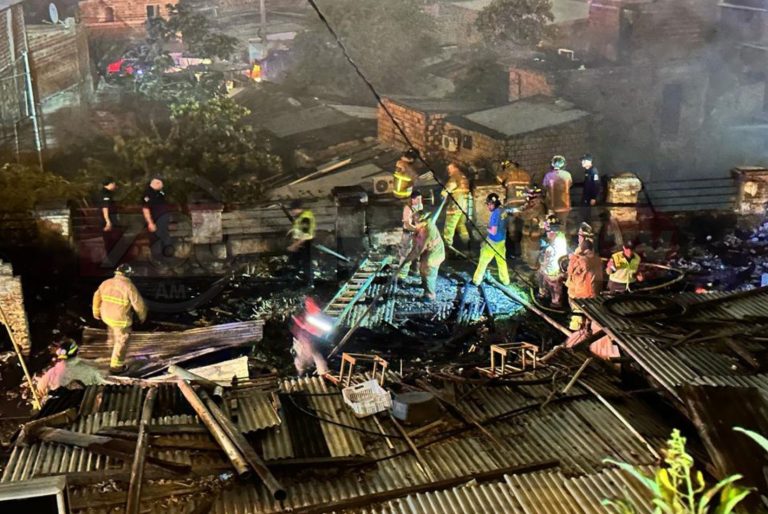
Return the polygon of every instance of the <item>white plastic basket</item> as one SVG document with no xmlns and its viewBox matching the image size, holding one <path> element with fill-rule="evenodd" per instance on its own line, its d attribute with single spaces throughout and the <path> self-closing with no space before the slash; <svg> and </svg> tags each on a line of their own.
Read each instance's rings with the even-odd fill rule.
<svg viewBox="0 0 768 514">
<path fill-rule="evenodd" d="M 352 386 L 342 389 L 342 395 L 345 403 L 350 406 L 357 418 L 363 418 L 390 408 L 392 404 L 392 399 L 390 393 L 386 390 L 375 380 L 371 380 Z"/>
</svg>

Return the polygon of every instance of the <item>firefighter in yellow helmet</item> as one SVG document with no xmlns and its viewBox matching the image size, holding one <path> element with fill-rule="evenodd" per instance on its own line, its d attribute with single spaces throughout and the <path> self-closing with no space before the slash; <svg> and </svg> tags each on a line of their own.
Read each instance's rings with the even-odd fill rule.
<svg viewBox="0 0 768 514">
<path fill-rule="evenodd" d="M 446 215 L 443 236 L 445 243 L 449 246 L 453 246 L 455 232 L 458 230 L 459 236 L 465 247 L 468 245 L 470 237 L 466 224 L 468 220 L 466 214 L 469 210 L 470 190 L 470 184 L 466 175 L 457 162 L 451 162 L 447 168 L 449 178 L 441 195 L 446 196 L 450 193 L 454 199 L 448 201 L 446 208 Z"/>
<path fill-rule="evenodd" d="M 134 313 L 143 324 L 147 317 L 148 310 L 143 298 L 131 280 L 127 275 L 131 272 L 130 266 L 121 263 L 116 270 L 113 278 L 107 279 L 102 283 L 94 294 L 92 306 L 93 317 L 106 323 L 108 342 L 112 343 L 113 349 L 110 364 L 110 372 L 115 375 L 126 372 L 125 358 L 132 328 Z"/>
<path fill-rule="evenodd" d="M 56 363 L 39 378 L 36 385 L 39 396 L 42 398 L 60 387 L 66 387 L 74 382 L 78 382 L 84 385 L 98 385 L 106 383 L 103 373 L 94 365 L 86 361 L 81 360 L 78 356 L 79 347 L 74 340 L 66 339 L 57 346 L 56 353 Z"/>
<path fill-rule="evenodd" d="M 304 280 L 309 287 L 314 287 L 314 274 L 312 262 L 312 245 L 314 240 L 316 229 L 316 220 L 312 211 L 303 207 L 300 201 L 295 200 L 290 204 L 289 213 L 293 219 L 293 224 L 290 231 L 291 243 L 288 248 L 290 254 L 289 259 L 289 264 L 294 267 L 300 272 L 304 274 Z"/>
</svg>

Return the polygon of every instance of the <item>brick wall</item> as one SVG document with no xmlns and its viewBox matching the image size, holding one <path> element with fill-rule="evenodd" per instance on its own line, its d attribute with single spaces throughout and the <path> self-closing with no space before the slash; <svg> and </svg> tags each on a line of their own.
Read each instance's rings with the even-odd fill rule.
<svg viewBox="0 0 768 514">
<path fill-rule="evenodd" d="M 87 35 L 82 25 L 78 24 L 68 29 L 62 26 L 34 25 L 28 27 L 28 38 L 30 47 L 31 67 L 39 101 L 43 103 L 52 96 L 68 90 L 76 90 L 79 100 L 84 100 L 92 89 Z"/>
<path fill-rule="evenodd" d="M 142 29 L 147 19 L 147 6 L 154 6 L 161 16 L 167 16 L 168 12 L 166 6 L 168 4 L 176 4 L 178 0 L 80 0 L 79 9 L 81 19 L 89 29 L 95 29 L 107 31 L 113 30 L 118 31 L 128 29 Z"/>
<path fill-rule="evenodd" d="M 22 54 L 26 51 L 26 37 L 22 6 L 23 5 L 19 4 L 4 10 L 0 11 L 0 31 L 4 34 L 0 38 L 0 70 L 4 69 L 14 61 L 19 59 Z M 7 29 L 10 17 L 11 22 L 12 32 L 12 37 L 9 37 Z"/>
<path fill-rule="evenodd" d="M 555 94 L 551 76 L 545 72 L 536 70 L 512 67 L 509 71 L 509 100 L 510 102 L 538 95 L 554 96 Z"/>
<path fill-rule="evenodd" d="M 389 99 L 384 99 L 384 103 L 403 129 L 413 144 L 422 154 L 427 155 L 435 152 L 439 152 L 441 132 L 446 114 L 422 112 L 395 102 Z M 408 147 L 404 139 L 382 107 L 378 108 L 378 127 L 377 131 L 379 141 L 397 148 L 404 149 Z"/>
<path fill-rule="evenodd" d="M 523 168 L 529 171 L 534 181 L 540 182 L 548 168 L 552 157 L 559 154 L 565 156 L 571 169 L 576 169 L 579 165 L 579 157 L 587 151 L 590 137 L 590 126 L 589 117 L 573 122 L 512 137 L 504 140 L 473 130 L 468 130 L 447 122 L 444 131 L 457 130 L 464 136 L 472 136 L 472 149 L 461 148 L 456 152 L 443 152 L 443 157 L 447 160 L 455 159 L 467 164 L 483 165 L 503 159 L 508 159 L 519 162 Z"/>
</svg>

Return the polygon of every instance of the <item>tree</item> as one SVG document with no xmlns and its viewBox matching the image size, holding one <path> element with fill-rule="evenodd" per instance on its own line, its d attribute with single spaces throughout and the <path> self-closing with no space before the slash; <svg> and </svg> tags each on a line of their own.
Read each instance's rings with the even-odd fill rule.
<svg viewBox="0 0 768 514">
<path fill-rule="evenodd" d="M 490 105 L 496 105 L 507 102 L 509 92 L 508 87 L 509 83 L 507 70 L 498 63 L 497 55 L 492 51 L 485 48 L 473 50 L 467 57 L 468 64 L 455 82 L 455 89 L 453 96 L 458 99 L 474 101 Z"/>
<path fill-rule="evenodd" d="M 378 90 L 388 93 L 407 93 L 410 84 L 419 80 L 417 70 L 420 62 L 437 52 L 433 21 L 411 0 L 327 0 L 318 2 L 330 24 L 341 38 L 352 58 Z M 372 96 L 346 59 L 323 23 L 315 17 L 306 31 L 297 36 L 292 49 L 296 57 L 287 79 L 290 85 L 304 88 L 308 84 L 341 96 L 361 101 L 370 101 Z"/>
<path fill-rule="evenodd" d="M 81 199 L 87 194 L 87 186 L 81 183 L 71 182 L 62 177 L 35 167 L 16 164 L 5 164 L 0 169 L 0 210 L 7 212 L 21 212 L 33 209 L 38 205 L 53 202 Z"/>
<path fill-rule="evenodd" d="M 496 44 L 511 43 L 523 46 L 535 46 L 547 35 L 550 29 L 549 25 L 554 19 L 551 0 L 494 0 L 479 13 L 476 23 L 478 30 L 491 42 Z"/>
<path fill-rule="evenodd" d="M 170 128 L 166 135 L 155 129 L 151 135 L 143 135 L 125 139 L 118 138 L 116 148 L 118 153 L 134 171 L 145 176 L 157 173 L 196 185 L 192 188 L 198 191 L 209 189 L 208 196 L 217 199 L 226 199 L 233 185 L 254 178 L 262 177 L 281 171 L 280 158 L 271 153 L 269 141 L 253 133 L 252 128 L 243 123 L 243 119 L 251 112 L 227 98 L 216 98 L 206 102 L 190 101 L 171 106 Z"/>
</svg>

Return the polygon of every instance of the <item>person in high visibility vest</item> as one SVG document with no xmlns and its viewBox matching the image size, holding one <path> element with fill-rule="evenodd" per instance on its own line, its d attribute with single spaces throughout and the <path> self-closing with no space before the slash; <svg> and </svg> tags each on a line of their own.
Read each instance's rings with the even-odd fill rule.
<svg viewBox="0 0 768 514">
<path fill-rule="evenodd" d="M 409 198 L 413 191 L 419 175 L 416 169 L 415 163 L 419 156 L 419 152 L 414 149 L 409 149 L 400 157 L 395 166 L 393 192 L 397 198 L 405 199 Z"/>
<path fill-rule="evenodd" d="M 478 286 L 482 283 L 488 264 L 495 259 L 498 270 L 499 280 L 503 285 L 509 285 L 510 281 L 506 259 L 506 231 L 505 220 L 503 216 L 503 211 L 499 197 L 496 193 L 490 193 L 486 199 L 486 205 L 490 212 L 489 220 L 486 238 L 481 248 L 478 264 L 473 277 L 473 283 Z"/>
<path fill-rule="evenodd" d="M 126 264 L 122 264 L 117 267 L 114 277 L 103 281 L 93 296 L 92 309 L 94 318 L 103 321 L 107 327 L 107 337 L 113 348 L 110 364 L 110 373 L 119 374 L 126 372 L 125 358 L 132 329 L 134 313 L 142 323 L 147 319 L 148 310 L 145 302 L 135 285 L 127 275 L 131 273 L 131 268 Z"/>
<path fill-rule="evenodd" d="M 469 244 L 470 235 L 466 225 L 467 221 L 466 213 L 469 211 L 470 182 L 458 163 L 453 162 L 448 165 L 447 170 L 449 178 L 441 195 L 445 197 L 450 193 L 453 199 L 448 201 L 446 208 L 446 215 L 443 236 L 445 243 L 449 246 L 453 246 L 455 232 L 458 230 L 459 236 L 465 247 Z"/>
<path fill-rule="evenodd" d="M 314 274 L 312 262 L 312 246 L 316 230 L 316 220 L 312 211 L 303 207 L 300 201 L 294 200 L 290 205 L 289 212 L 294 221 L 290 230 L 291 244 L 287 247 L 290 254 L 288 263 L 304 275 L 304 280 L 309 287 L 314 287 Z"/>
<path fill-rule="evenodd" d="M 606 272 L 609 276 L 608 285 L 608 291 L 612 293 L 623 293 L 629 291 L 631 285 L 638 281 L 643 281 L 643 277 L 639 270 L 641 258 L 634 250 L 634 243 L 631 241 L 625 241 L 621 251 L 614 253 L 609 260 L 606 267 Z"/>
</svg>

